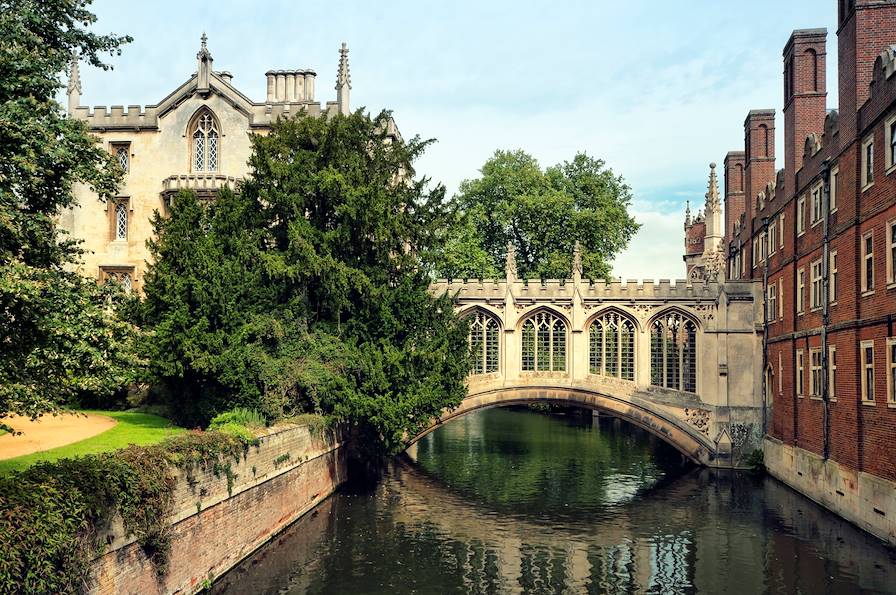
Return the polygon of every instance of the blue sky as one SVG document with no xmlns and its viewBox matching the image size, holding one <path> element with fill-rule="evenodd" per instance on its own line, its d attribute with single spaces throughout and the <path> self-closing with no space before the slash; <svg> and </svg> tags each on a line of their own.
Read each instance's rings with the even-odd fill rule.
<svg viewBox="0 0 896 595">
<path fill-rule="evenodd" d="M 523 148 L 547 166 L 570 158 L 580 149 L 603 159 L 634 188 L 633 214 L 644 226 L 627 250 L 617 258 L 613 274 L 626 278 L 681 278 L 684 274 L 681 258 L 684 201 L 702 204 L 710 161 L 721 162 L 726 152 L 743 147 L 743 119 L 750 108 L 778 109 L 778 167 L 782 166 L 782 49 L 793 29 L 828 27 L 828 107 L 836 107 L 836 1 L 806 0 L 735 2 L 714 0 L 542 1 L 355 1 L 329 2 L 298 0 L 261 3 L 238 0 L 205 2 L 159 0 L 136 13 L 118 1 L 96 0 L 97 31 L 130 34 L 135 39 L 113 63 L 114 72 L 82 68 L 82 105 L 155 104 L 194 71 L 200 33 L 207 32 L 215 69 L 232 71 L 234 84 L 255 101 L 264 100 L 266 69 L 313 68 L 318 72 L 316 94 L 319 101 L 333 100 L 339 44 L 349 43 L 353 106 L 393 110 L 403 135 L 438 139 L 417 168 L 454 191 L 461 180 L 476 176 L 478 168 L 497 149 Z"/>
</svg>

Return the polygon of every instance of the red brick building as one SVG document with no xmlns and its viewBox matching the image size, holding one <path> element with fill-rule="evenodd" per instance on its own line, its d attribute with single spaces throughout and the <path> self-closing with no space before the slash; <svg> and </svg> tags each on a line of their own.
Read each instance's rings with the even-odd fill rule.
<svg viewBox="0 0 896 595">
<path fill-rule="evenodd" d="M 784 169 L 775 171 L 775 110 L 753 110 L 746 116 L 744 151 L 729 152 L 724 162 L 725 237 L 729 278 L 761 282 L 767 305 L 759 317 L 764 329 L 764 393 L 772 411 L 767 426 L 766 459 L 772 474 L 882 537 L 896 541 L 896 426 L 896 0 L 840 0 L 838 14 L 839 110 L 826 111 L 826 29 L 795 30 L 783 50 Z"/>
</svg>

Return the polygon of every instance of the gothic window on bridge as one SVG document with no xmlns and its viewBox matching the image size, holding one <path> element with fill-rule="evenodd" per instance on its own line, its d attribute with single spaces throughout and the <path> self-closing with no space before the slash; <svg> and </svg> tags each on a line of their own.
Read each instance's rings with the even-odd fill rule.
<svg viewBox="0 0 896 595">
<path fill-rule="evenodd" d="M 589 369 L 591 374 L 614 377 L 634 381 L 634 357 L 635 327 L 632 321 L 616 312 L 608 312 L 595 319 L 589 329 L 590 359 Z"/>
<path fill-rule="evenodd" d="M 194 172 L 214 172 L 218 170 L 218 162 L 219 148 L 218 143 L 219 135 L 217 121 L 208 109 L 203 108 L 201 112 L 194 119 L 191 127 L 192 159 L 191 165 Z"/>
<path fill-rule="evenodd" d="M 696 325 L 693 321 L 677 312 L 669 312 L 654 320 L 651 326 L 651 385 L 688 392 L 696 392 Z"/>
<path fill-rule="evenodd" d="M 495 318 L 483 312 L 479 311 L 470 317 L 470 326 L 469 343 L 472 360 L 472 374 L 478 374 L 494 373 L 499 371 L 499 324 Z"/>
<path fill-rule="evenodd" d="M 566 326 L 562 319 L 548 312 L 543 311 L 536 314 L 524 322 L 522 329 L 522 371 L 558 371 L 562 372 L 566 370 Z"/>
</svg>

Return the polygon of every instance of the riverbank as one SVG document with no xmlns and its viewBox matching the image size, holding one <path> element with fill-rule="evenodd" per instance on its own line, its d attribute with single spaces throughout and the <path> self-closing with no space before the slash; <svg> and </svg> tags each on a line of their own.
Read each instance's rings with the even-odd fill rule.
<svg viewBox="0 0 896 595">
<path fill-rule="evenodd" d="M 173 513 L 169 518 L 172 528 L 170 563 L 164 576 L 158 576 L 156 568 L 133 536 L 126 537 L 121 521 L 116 519 L 105 536 L 109 547 L 92 565 L 93 583 L 88 592 L 100 594 L 195 593 L 209 586 L 212 582 L 330 495 L 346 478 L 347 456 L 343 434 L 337 431 L 320 431 L 305 425 L 270 428 L 238 463 L 179 472 L 176 478 Z"/>
</svg>

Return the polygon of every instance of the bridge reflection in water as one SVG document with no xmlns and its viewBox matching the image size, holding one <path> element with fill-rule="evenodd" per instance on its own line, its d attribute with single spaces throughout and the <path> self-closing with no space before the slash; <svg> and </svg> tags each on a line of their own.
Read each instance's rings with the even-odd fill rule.
<svg viewBox="0 0 896 595">
<path fill-rule="evenodd" d="M 772 480 L 759 480 L 745 473 L 683 467 L 677 453 L 657 440 L 619 420 L 545 416 L 523 411 L 497 409 L 472 413 L 440 428 L 413 446 L 406 458 L 396 461 L 373 492 L 340 492 L 215 586 L 216 592 L 291 593 L 515 593 L 696 592 L 715 593 L 802 592 L 806 593 L 887 592 L 896 582 L 896 557 L 873 539 Z"/>
</svg>

